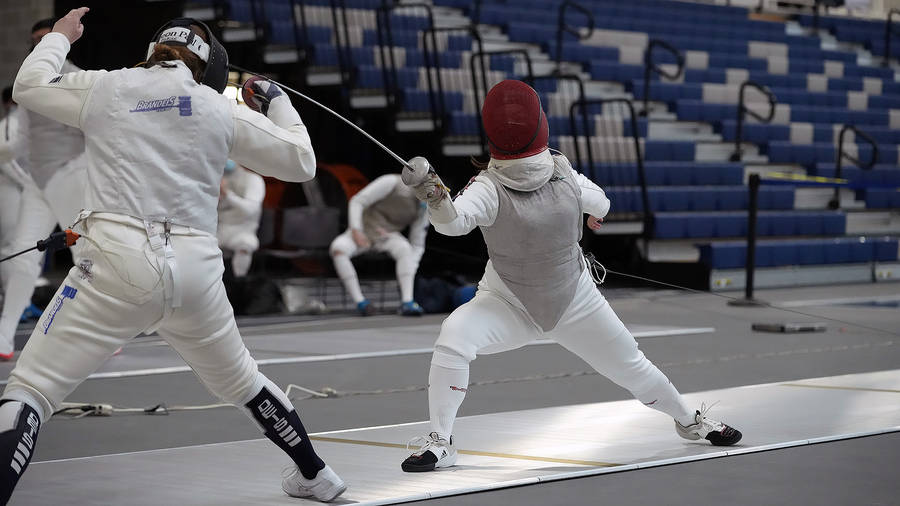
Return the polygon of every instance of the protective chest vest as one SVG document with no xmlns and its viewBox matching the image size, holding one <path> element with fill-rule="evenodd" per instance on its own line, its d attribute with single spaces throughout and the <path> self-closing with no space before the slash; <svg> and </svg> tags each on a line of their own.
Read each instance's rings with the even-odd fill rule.
<svg viewBox="0 0 900 506">
<path fill-rule="evenodd" d="M 419 209 L 419 203 L 414 194 L 398 177 L 397 182 L 393 190 L 388 196 L 366 208 L 363 214 L 363 225 L 364 233 L 370 238 L 377 238 L 381 235 L 380 230 L 387 232 L 394 232 L 401 231 L 412 223 L 418 215 Z"/>
<path fill-rule="evenodd" d="M 578 243 L 582 230 L 581 190 L 574 179 L 571 168 L 557 165 L 555 174 L 546 184 L 532 192 L 515 191 L 502 185 L 496 177 L 488 171 L 481 172 L 492 181 L 497 189 L 499 204 L 497 215 L 493 225 L 481 228 L 493 267 L 507 286 L 522 303 L 535 322 L 545 331 L 552 331 L 572 301 L 583 266 L 581 249 Z"/>
</svg>

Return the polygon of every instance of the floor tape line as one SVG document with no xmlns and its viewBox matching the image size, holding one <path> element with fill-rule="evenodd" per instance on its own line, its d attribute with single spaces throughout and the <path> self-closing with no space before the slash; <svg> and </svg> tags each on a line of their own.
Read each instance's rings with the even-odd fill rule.
<svg viewBox="0 0 900 506">
<path fill-rule="evenodd" d="M 620 464 L 596 461 L 581 460 L 525 455 L 460 449 L 457 453 L 469 455 L 524 460 L 579 465 L 595 467 L 608 467 L 619 466 Z M 420 448 L 417 446 L 408 446 L 403 444 L 361 440 L 338 438 L 322 436 L 310 436 L 310 439 L 316 441 L 359 445 L 414 450 Z"/>
<path fill-rule="evenodd" d="M 487 484 L 435 492 L 426 492 L 410 496 L 383 500 L 358 502 L 355 506 L 378 506 L 411 502 L 508 488 L 520 486 L 624 472 L 690 462 L 790 448 L 900 432 L 900 425 L 882 429 L 800 440 L 718 452 L 616 466 L 589 469 Z"/>
<path fill-rule="evenodd" d="M 871 392 L 888 393 L 900 393 L 900 390 L 894 389 L 883 389 L 862 387 L 842 386 L 808 384 L 791 383 L 783 383 L 779 386 L 795 387 L 836 390 L 857 391 Z"/>
<path fill-rule="evenodd" d="M 433 353 L 433 347 L 425 348 L 410 348 L 406 349 L 319 355 L 309 355 L 279 358 L 260 359 L 256 363 L 260 366 L 323 362 L 358 359 L 393 357 Z M 193 372 L 191 368 L 185 364 L 177 366 L 92 373 L 87 379 L 113 379 L 179 373 Z M 662 330 L 638 331 L 634 333 L 635 338 L 662 337 L 708 333 L 714 332 L 716 328 L 708 327 L 699 327 L 697 328 L 681 328 Z M 526 346 L 555 344 L 555 341 L 545 339 L 527 343 Z M 0 380 L 0 385 L 7 385 L 8 380 Z"/>
</svg>

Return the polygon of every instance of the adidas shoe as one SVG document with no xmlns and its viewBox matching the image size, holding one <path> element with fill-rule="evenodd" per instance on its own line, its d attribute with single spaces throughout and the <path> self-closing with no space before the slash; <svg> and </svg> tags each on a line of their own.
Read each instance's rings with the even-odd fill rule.
<svg viewBox="0 0 900 506">
<path fill-rule="evenodd" d="M 424 314 L 424 310 L 417 302 L 413 301 L 409 301 L 403 303 L 400 309 L 400 314 L 404 316 L 420 316 Z"/>
<path fill-rule="evenodd" d="M 452 444 L 452 437 L 448 440 L 441 437 L 435 432 L 432 432 L 426 437 L 421 436 L 414 438 L 407 444 L 407 448 L 412 444 L 420 442 L 424 443 L 417 452 L 408 457 L 401 465 L 402 470 L 406 472 L 425 472 L 452 466 L 456 463 L 458 455 L 457 451 Z"/>
<path fill-rule="evenodd" d="M 704 403 L 700 410 L 696 411 L 694 417 L 695 423 L 685 426 L 676 421 L 675 422 L 677 434 L 685 439 L 692 440 L 706 439 L 712 444 L 716 446 L 728 446 L 733 445 L 740 441 L 742 437 L 741 432 L 721 422 L 713 420 L 705 416 L 711 407 L 707 408 Z"/>
<path fill-rule="evenodd" d="M 357 303 L 357 311 L 360 316 L 369 316 L 374 315 L 375 309 L 372 305 L 368 299 L 367 299 Z"/>
<path fill-rule="evenodd" d="M 284 492 L 289 496 L 301 498 L 312 497 L 323 502 L 330 502 L 342 494 L 347 488 L 346 483 L 327 465 L 320 470 L 315 478 L 311 479 L 306 479 L 298 468 L 294 467 L 292 472 L 288 476 L 283 479 L 282 486 Z"/>
</svg>

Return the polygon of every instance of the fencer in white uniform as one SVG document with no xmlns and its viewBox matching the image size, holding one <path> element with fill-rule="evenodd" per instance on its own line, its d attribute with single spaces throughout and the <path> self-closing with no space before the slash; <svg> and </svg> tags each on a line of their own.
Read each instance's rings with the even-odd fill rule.
<svg viewBox="0 0 900 506">
<path fill-rule="evenodd" d="M 145 67 L 108 71 L 85 71 L 59 75 L 70 46 L 84 31 L 80 19 L 88 9 L 80 7 L 61 19 L 24 62 L 15 81 L 14 98 L 23 106 L 84 131 L 89 162 L 85 211 L 79 215 L 82 247 L 75 264 L 38 323 L 9 378 L 0 405 L 0 503 L 6 501 L 30 459 L 39 430 L 66 397 L 121 346 L 140 333 L 156 331 L 183 358 L 211 392 L 240 408 L 295 462 L 297 469 L 282 482 L 285 493 L 331 501 L 346 488 L 340 478 L 317 456 L 294 407 L 283 391 L 261 373 L 242 341 L 222 282 L 223 260 L 215 238 L 219 187 L 227 157 L 262 174 L 289 181 L 307 181 L 315 176 L 316 163 L 308 132 L 287 96 L 267 80 L 251 82 L 255 104 L 267 117 L 226 98 L 227 54 L 204 23 L 189 19 L 172 20 L 152 38 Z"/>
<path fill-rule="evenodd" d="M 27 167 L 28 158 L 24 143 L 18 142 L 18 118 L 25 111 L 18 108 L 12 98 L 12 86 L 3 90 L 3 107 L 6 114 L 0 122 L 0 253 L 11 250 L 9 243 L 12 239 L 19 214 L 19 209 L 21 194 L 25 185 L 30 183 L 30 177 L 23 167 Z M 7 354 L 5 348 L 0 350 L 0 357 L 6 358 Z"/>
<path fill-rule="evenodd" d="M 439 233 L 453 236 L 467 234 L 478 226 L 484 237 L 490 257 L 474 299 L 458 308 L 444 321 L 433 354 L 428 384 L 431 434 L 416 438 L 425 444 L 401 464 L 404 471 L 417 472 L 452 466 L 458 457 L 452 438 L 454 419 L 468 389 L 469 363 L 478 356 L 514 349 L 538 338 L 552 339 L 583 359 L 600 373 L 631 392 L 641 402 L 674 418 L 677 433 L 688 440 L 704 438 L 717 445 L 732 445 L 742 437 L 739 431 L 706 417 L 706 412 L 691 410 L 665 375 L 642 354 L 635 340 L 596 287 L 578 243 L 581 237 L 583 213 L 590 215 L 588 226 L 596 229 L 611 205 L 601 188 L 573 169 L 564 155 L 553 156 L 547 147 L 549 132 L 538 94 L 524 82 L 508 80 L 497 84 L 486 96 L 482 115 L 492 157 L 488 165 L 453 201 L 433 170 L 429 178 L 415 187 L 417 196 L 428 203 L 431 222 Z M 424 158 L 415 158 L 411 163 L 424 172 L 428 167 Z"/>
<path fill-rule="evenodd" d="M 265 196 L 265 181 L 261 176 L 237 164 L 232 160 L 227 160 L 225 168 L 225 174 L 222 180 L 218 205 L 218 219 L 217 236 L 220 248 L 231 252 L 232 271 L 235 277 L 244 277 L 249 271 L 252 264 L 253 253 L 259 249 L 259 241 L 257 233 L 262 212 L 262 207 Z"/>
<path fill-rule="evenodd" d="M 390 174 L 378 177 L 351 198 L 348 207 L 348 230 L 336 237 L 330 246 L 330 253 L 337 273 L 345 288 L 356 304 L 359 314 L 366 316 L 374 313 L 374 308 L 362 293 L 356 271 L 350 259 L 371 250 L 389 254 L 396 263 L 395 271 L 401 294 L 401 314 L 407 316 L 420 316 L 424 311 L 413 299 L 414 279 L 424 248 L 428 225 L 428 220 L 425 205 L 419 202 L 413 191 L 402 182 L 399 175 Z M 410 232 L 408 240 L 401 232 L 408 227 Z"/>
<path fill-rule="evenodd" d="M 87 179 L 84 135 L 80 130 L 38 113 L 25 105 L 18 116 L 18 133 L 14 147 L 15 153 L 26 152 L 28 157 L 28 169 L 31 179 L 23 188 L 16 228 L 3 256 L 32 247 L 40 240 L 46 238 L 58 224 L 63 229 L 71 226 L 84 204 L 84 190 Z M 5 295 L 0 322 L 0 358 L 12 358 L 14 333 L 24 310 L 28 306 L 41 270 L 43 254 L 35 251 L 17 257 L 0 265 L 0 275 L 4 280 Z M 32 28 L 32 39 L 35 44 L 50 30 L 52 20 L 41 20 Z M 66 59 L 59 70 L 63 74 L 81 70 Z M 76 245 L 72 251 L 74 255 L 80 246 Z"/>
</svg>

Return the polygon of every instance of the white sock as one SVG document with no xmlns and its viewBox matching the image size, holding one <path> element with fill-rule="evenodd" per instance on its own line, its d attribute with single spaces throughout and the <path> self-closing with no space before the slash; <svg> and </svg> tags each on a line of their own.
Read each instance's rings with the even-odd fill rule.
<svg viewBox="0 0 900 506">
<path fill-rule="evenodd" d="M 408 302 L 413 300 L 414 286 L 414 279 L 418 266 L 417 255 L 411 252 L 408 254 L 404 255 L 397 259 L 396 264 L 396 275 L 400 289 L 402 302 Z"/>
<path fill-rule="evenodd" d="M 432 363 L 429 375 L 429 405 L 431 429 L 442 437 L 449 440 L 452 433 L 453 426 L 458 410 L 464 399 L 468 386 L 469 370 L 467 363 L 464 369 L 452 369 Z"/>
<path fill-rule="evenodd" d="M 252 262 L 252 253 L 245 250 L 238 250 L 233 253 L 232 262 L 232 268 L 235 277 L 244 277 L 249 272 Z"/>
<path fill-rule="evenodd" d="M 356 272 L 348 255 L 344 254 L 336 254 L 332 256 L 335 269 L 345 288 L 355 303 L 361 302 L 365 299 L 361 291 Z"/>
<path fill-rule="evenodd" d="M 33 277 L 26 273 L 11 271 L 9 274 L 5 289 L 2 316 L 0 316 L 0 340 L 11 343 L 13 342 L 16 329 L 23 312 L 30 302 L 30 298 L 34 290 L 34 281 Z"/>
<path fill-rule="evenodd" d="M 649 407 L 667 414 L 683 425 L 689 425 L 694 423 L 694 411 L 690 410 L 685 403 L 682 396 L 660 370 L 658 380 L 650 389 L 635 395 L 636 398 Z"/>
</svg>

